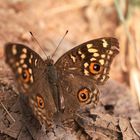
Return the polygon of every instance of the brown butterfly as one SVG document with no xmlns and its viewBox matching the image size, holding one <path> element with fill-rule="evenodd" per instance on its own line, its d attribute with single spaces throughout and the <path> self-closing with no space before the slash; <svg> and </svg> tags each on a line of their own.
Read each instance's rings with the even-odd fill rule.
<svg viewBox="0 0 140 140">
<path fill-rule="evenodd" d="M 85 109 L 91 107 L 95 107 L 98 101 L 99 97 L 99 91 L 97 86 L 104 83 L 109 78 L 109 74 L 110 66 L 114 57 L 118 54 L 119 50 L 119 44 L 116 38 L 109 37 L 105 37 L 86 42 L 70 50 L 60 57 L 54 64 L 52 59 L 48 58 L 44 61 L 39 55 L 28 47 L 22 44 L 14 43 L 6 43 L 5 48 L 6 61 L 10 66 L 13 71 L 18 82 L 19 91 L 25 96 L 27 97 L 28 103 L 34 114 L 41 124 L 45 124 L 46 127 L 51 127 L 54 119 L 53 115 L 57 112 L 63 110 L 62 120 L 64 121 L 68 119 L 74 119 L 74 115 L 78 109 Z"/>
</svg>

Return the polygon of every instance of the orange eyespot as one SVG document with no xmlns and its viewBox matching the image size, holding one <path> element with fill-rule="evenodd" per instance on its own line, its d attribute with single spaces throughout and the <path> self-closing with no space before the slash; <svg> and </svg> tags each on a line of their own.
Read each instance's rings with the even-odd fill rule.
<svg viewBox="0 0 140 140">
<path fill-rule="evenodd" d="M 39 108 L 43 109 L 45 105 L 44 106 L 44 101 L 42 97 L 40 96 L 35 97 L 37 98 L 37 103 Z"/>
<path fill-rule="evenodd" d="M 27 70 L 23 70 L 22 73 L 22 80 L 25 82 L 29 82 L 30 78 L 30 75 L 28 70 L 26 69 Z"/>
<path fill-rule="evenodd" d="M 93 62 L 91 64 L 90 62 L 89 71 L 93 74 L 98 74 L 100 71 L 101 73 L 102 67 L 99 63 Z"/>
<path fill-rule="evenodd" d="M 78 95 L 76 96 L 78 96 L 78 100 L 81 102 L 86 102 L 90 97 L 89 92 L 90 94 L 90 90 L 86 88 L 83 88 L 78 91 Z"/>
</svg>

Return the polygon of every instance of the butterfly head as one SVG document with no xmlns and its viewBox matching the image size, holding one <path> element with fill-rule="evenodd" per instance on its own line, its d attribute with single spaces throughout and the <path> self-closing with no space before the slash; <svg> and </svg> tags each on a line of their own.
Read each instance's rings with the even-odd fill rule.
<svg viewBox="0 0 140 140">
<path fill-rule="evenodd" d="M 54 61 L 53 60 L 49 55 L 45 61 L 45 63 L 47 66 L 51 66 L 54 65 Z"/>
</svg>

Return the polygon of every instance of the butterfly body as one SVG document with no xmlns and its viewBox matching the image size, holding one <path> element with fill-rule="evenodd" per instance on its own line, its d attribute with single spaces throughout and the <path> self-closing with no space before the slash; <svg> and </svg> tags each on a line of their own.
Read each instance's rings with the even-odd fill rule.
<svg viewBox="0 0 140 140">
<path fill-rule="evenodd" d="M 99 91 L 96 85 L 104 84 L 108 77 L 111 63 L 114 57 L 118 54 L 119 50 L 119 45 L 117 39 L 108 37 L 93 40 L 86 42 L 74 48 L 62 55 L 54 64 L 52 59 L 48 57 L 45 61 L 36 53 L 28 47 L 24 45 L 16 43 L 9 43 L 5 45 L 5 49 L 6 61 L 9 65 L 13 71 L 18 82 L 19 91 L 25 96 L 27 96 L 29 106 L 32 110 L 35 116 L 41 124 L 45 124 L 46 127 L 49 127 L 57 117 L 57 112 L 61 112 L 61 120 L 65 121 L 69 119 L 74 119 L 75 114 L 79 109 L 84 110 L 95 107 L 98 102 L 99 98 Z"/>
</svg>

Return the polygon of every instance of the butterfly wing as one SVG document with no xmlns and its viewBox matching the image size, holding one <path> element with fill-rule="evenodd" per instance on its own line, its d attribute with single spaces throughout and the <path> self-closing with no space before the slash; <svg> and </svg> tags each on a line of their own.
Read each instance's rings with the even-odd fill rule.
<svg viewBox="0 0 140 140">
<path fill-rule="evenodd" d="M 49 87 L 48 78 L 46 73 L 45 75 L 45 71 L 47 68 L 44 61 L 43 60 L 39 55 L 28 47 L 24 45 L 15 43 L 7 43 L 5 46 L 5 50 L 6 62 L 10 67 L 15 75 L 18 84 L 18 88 L 19 90 L 22 94 L 23 99 L 27 99 L 30 106 L 31 107 L 34 114 L 38 119 L 40 122 L 41 123 L 45 123 L 45 125 L 49 126 L 51 123 L 52 115 L 56 110 L 52 95 L 51 96 L 51 91 Z"/>
<path fill-rule="evenodd" d="M 82 110 L 82 112 L 83 112 L 90 108 L 95 108 L 98 102 L 99 98 L 99 91 L 96 85 L 93 84 L 93 81 L 86 77 L 84 77 L 84 78 L 78 75 L 71 74 L 63 76 L 59 74 L 59 75 L 61 78 L 61 80 L 59 80 L 59 85 L 61 89 L 61 93 L 63 96 L 63 102 L 64 109 L 63 116 L 61 116 L 62 121 L 66 121 L 69 119 L 73 119 L 76 112 Z"/>
<path fill-rule="evenodd" d="M 119 44 L 117 39 L 116 38 L 108 37 L 104 37 L 106 38 L 101 38 L 89 41 L 82 44 L 74 48 L 66 53 L 58 59 L 55 65 L 59 70 L 63 70 L 64 73 L 74 73 L 74 74 L 88 77 L 93 80 L 95 84 L 102 84 L 109 78 L 109 74 L 110 66 L 114 57 L 118 54 L 119 50 Z"/>
<path fill-rule="evenodd" d="M 24 45 L 15 43 L 7 43 L 5 46 L 5 51 L 6 61 L 12 70 L 15 75 L 17 80 L 20 85 L 20 89 L 24 94 L 28 89 L 28 88 L 32 86 L 38 79 L 37 79 L 38 77 L 36 76 L 39 70 L 39 73 L 42 73 L 44 68 L 44 62 L 39 55 L 29 48 Z"/>
<path fill-rule="evenodd" d="M 99 97 L 99 91 L 96 85 L 99 84 L 104 84 L 104 82 L 108 79 L 109 75 L 110 66 L 113 59 L 118 53 L 119 45 L 117 39 L 108 37 L 106 38 L 101 38 L 89 41 L 78 46 L 67 52 L 62 56 L 61 56 L 55 64 L 58 74 L 59 78 L 59 84 L 61 88 L 61 91 L 64 97 L 64 103 L 66 115 L 63 116 L 68 117 L 68 118 L 75 113 L 78 109 L 82 108 L 82 110 L 91 107 L 95 107 L 98 101 Z"/>
</svg>

